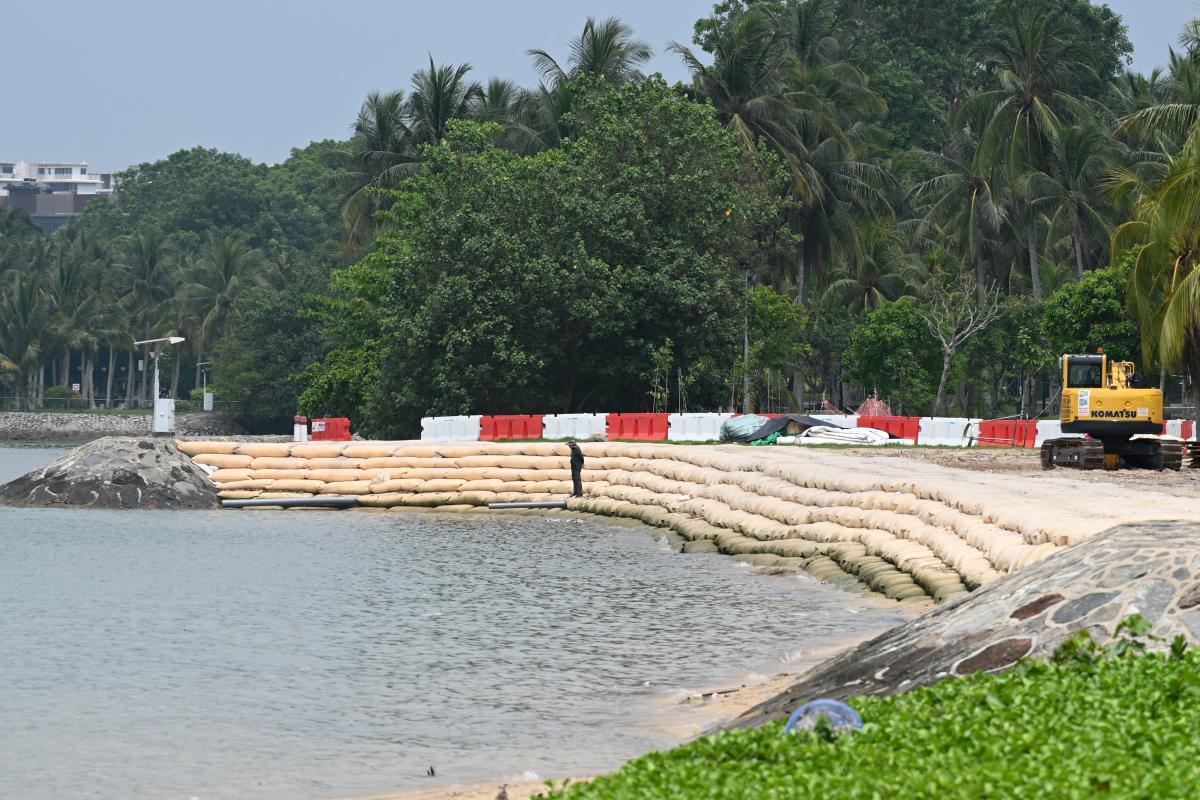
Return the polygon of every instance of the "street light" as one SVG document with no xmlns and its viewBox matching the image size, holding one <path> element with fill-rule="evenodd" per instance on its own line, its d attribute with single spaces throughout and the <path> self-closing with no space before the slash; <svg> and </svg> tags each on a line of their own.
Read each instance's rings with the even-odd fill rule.
<svg viewBox="0 0 1200 800">
<path fill-rule="evenodd" d="M 153 399 L 156 403 L 159 398 L 159 360 L 162 344 L 165 343 L 172 345 L 179 344 L 187 340 L 183 337 L 174 336 L 138 341 L 133 342 L 135 346 L 148 345 L 155 345 L 153 352 L 150 354 L 154 361 Z"/>
</svg>

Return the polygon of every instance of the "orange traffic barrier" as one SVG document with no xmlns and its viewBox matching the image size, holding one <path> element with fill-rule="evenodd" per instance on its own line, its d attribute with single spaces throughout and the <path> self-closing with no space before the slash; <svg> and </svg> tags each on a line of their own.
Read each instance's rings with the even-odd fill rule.
<svg viewBox="0 0 1200 800">
<path fill-rule="evenodd" d="M 480 421 L 480 439 L 486 441 L 521 439 L 541 439 L 543 435 L 543 415 L 498 415 L 496 416 L 483 416 Z"/>
<path fill-rule="evenodd" d="M 623 440 L 663 441 L 668 439 L 669 414 L 663 413 L 628 413 L 624 414 L 607 414 L 607 435 L 610 440 Z"/>
</svg>

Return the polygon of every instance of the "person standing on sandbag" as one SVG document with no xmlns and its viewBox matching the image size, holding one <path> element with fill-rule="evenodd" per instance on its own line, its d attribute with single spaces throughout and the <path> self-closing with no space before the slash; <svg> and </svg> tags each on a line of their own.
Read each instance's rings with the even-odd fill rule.
<svg viewBox="0 0 1200 800">
<path fill-rule="evenodd" d="M 573 488 L 573 497 L 583 497 L 581 473 L 584 465 L 584 456 L 578 444 L 574 441 L 569 441 L 568 446 L 571 453 L 570 460 Z"/>
</svg>

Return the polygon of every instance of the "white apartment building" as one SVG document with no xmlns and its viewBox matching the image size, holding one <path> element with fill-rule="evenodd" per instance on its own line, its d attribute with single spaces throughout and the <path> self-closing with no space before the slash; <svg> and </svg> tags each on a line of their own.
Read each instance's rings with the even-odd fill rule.
<svg viewBox="0 0 1200 800">
<path fill-rule="evenodd" d="M 7 184 L 17 182 L 41 184 L 41 188 L 54 192 L 88 195 L 97 194 L 111 194 L 114 188 L 113 173 L 93 173 L 86 162 L 37 162 L 0 160 L 0 196 L 8 195 Z"/>
</svg>

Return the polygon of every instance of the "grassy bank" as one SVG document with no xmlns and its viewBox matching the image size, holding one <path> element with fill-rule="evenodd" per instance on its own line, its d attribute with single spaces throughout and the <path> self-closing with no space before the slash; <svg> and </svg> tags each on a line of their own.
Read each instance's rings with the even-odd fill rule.
<svg viewBox="0 0 1200 800">
<path fill-rule="evenodd" d="M 764 798 L 963 798 L 1159 798 L 1200 796 L 1200 652 L 1177 641 L 1169 653 L 1146 653 L 1137 639 L 1127 639 L 1107 653 L 1085 639 L 1069 641 L 1050 662 L 1027 662 L 1001 675 L 978 674 L 886 698 L 862 698 L 850 701 L 866 722 L 864 729 L 841 737 L 819 731 L 785 736 L 780 724 L 710 736 L 667 752 L 649 754 L 596 781 L 551 792 L 551 797 L 578 800 Z"/>
</svg>

